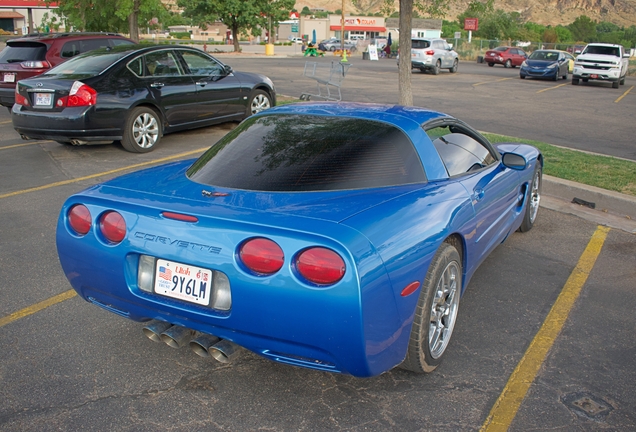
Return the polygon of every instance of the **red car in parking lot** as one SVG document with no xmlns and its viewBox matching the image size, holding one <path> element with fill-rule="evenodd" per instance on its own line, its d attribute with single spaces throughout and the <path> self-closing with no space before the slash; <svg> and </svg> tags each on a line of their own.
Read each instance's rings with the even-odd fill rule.
<svg viewBox="0 0 636 432">
<path fill-rule="evenodd" d="M 501 64 L 507 68 L 520 66 L 527 58 L 528 56 L 522 49 L 513 47 L 501 46 L 492 50 L 488 50 L 485 55 L 485 61 L 491 68 L 496 64 Z"/>
<path fill-rule="evenodd" d="M 7 41 L 6 46 L 0 53 L 0 105 L 11 108 L 14 103 L 16 83 L 20 80 L 39 75 L 59 64 L 79 54 L 99 48 L 111 48 L 118 45 L 127 44 L 133 45 L 133 41 L 118 34 L 110 33 L 72 32 L 70 33 L 33 34 Z"/>
</svg>

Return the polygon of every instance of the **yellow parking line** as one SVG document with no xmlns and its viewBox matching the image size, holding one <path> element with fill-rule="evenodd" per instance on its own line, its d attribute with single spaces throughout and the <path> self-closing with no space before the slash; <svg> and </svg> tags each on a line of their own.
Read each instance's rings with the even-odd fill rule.
<svg viewBox="0 0 636 432">
<path fill-rule="evenodd" d="M 505 80 L 509 80 L 513 78 L 502 78 L 502 79 L 491 81 L 481 82 L 473 84 L 473 86 L 476 86 L 484 84 L 500 82 Z"/>
<path fill-rule="evenodd" d="M 77 295 L 75 291 L 71 289 L 48 299 L 25 308 L 0 319 L 0 328 L 19 319 L 33 314 L 51 306 L 74 297 Z"/>
<path fill-rule="evenodd" d="M 7 120 L 9 121 L 4 121 L 0 122 L 0 125 L 7 124 L 13 123 L 12 122 L 12 120 Z"/>
<path fill-rule="evenodd" d="M 501 431 L 507 431 L 548 353 L 560 332 L 592 269 L 599 255 L 610 228 L 598 226 L 587 246 L 538 332 L 535 336 L 521 360 L 511 375 L 507 383 L 481 428 L 480 432 Z"/>
<path fill-rule="evenodd" d="M 565 83 L 551 87 L 540 90 L 535 93 L 538 93 L 544 92 L 550 90 L 551 90 L 564 86 L 568 85 L 570 83 Z"/>
<path fill-rule="evenodd" d="M 44 190 L 55 187 L 66 185 L 113 174 L 146 166 L 164 162 L 189 156 L 196 154 L 208 149 L 209 147 L 199 149 L 149 161 L 131 165 L 124 167 L 112 170 L 72 179 L 66 180 L 32 188 L 17 191 L 4 194 L 0 194 L 0 199 L 19 195 L 32 192 Z"/>
<path fill-rule="evenodd" d="M 630 92 L 634 87 L 635 86 L 631 86 L 630 88 L 623 93 L 623 95 L 622 95 L 613 102 L 617 103 L 620 102 L 626 95 L 630 93 Z"/>
<path fill-rule="evenodd" d="M 13 148 L 21 147 L 26 146 L 41 144 L 46 143 L 51 141 L 34 141 L 32 142 L 25 143 L 21 144 L 18 144 L 1 147 L 0 146 L 0 150 L 5 150 Z"/>
</svg>

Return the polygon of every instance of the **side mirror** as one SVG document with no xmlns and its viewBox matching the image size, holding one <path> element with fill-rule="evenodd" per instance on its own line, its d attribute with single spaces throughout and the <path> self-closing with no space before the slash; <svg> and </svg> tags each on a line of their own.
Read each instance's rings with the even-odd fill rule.
<svg viewBox="0 0 636 432">
<path fill-rule="evenodd" d="M 232 67 L 228 65 L 224 65 L 224 70 L 226 75 L 228 75 L 232 73 L 233 71 Z"/>
<path fill-rule="evenodd" d="M 516 170 L 521 170 L 525 169 L 527 165 L 527 161 L 523 156 L 513 153 L 504 153 L 502 157 L 502 162 L 505 167 Z"/>
</svg>

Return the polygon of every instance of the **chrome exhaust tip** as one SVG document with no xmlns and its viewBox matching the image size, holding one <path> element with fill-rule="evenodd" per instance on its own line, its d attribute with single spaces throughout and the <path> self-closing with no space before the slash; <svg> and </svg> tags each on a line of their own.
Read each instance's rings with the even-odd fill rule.
<svg viewBox="0 0 636 432">
<path fill-rule="evenodd" d="M 170 327 L 166 330 L 162 332 L 160 336 L 161 340 L 169 346 L 173 348 L 177 349 L 185 345 L 190 339 L 192 335 L 192 330 L 183 327 L 175 325 Z"/>
<path fill-rule="evenodd" d="M 209 346 L 208 352 L 213 358 L 222 363 L 228 363 L 235 359 L 235 358 L 239 356 L 241 350 L 240 346 L 231 342 L 227 340 L 222 340 L 217 343 L 210 347 Z"/>
<path fill-rule="evenodd" d="M 152 321 L 151 323 L 143 327 L 142 331 L 146 337 L 155 342 L 162 342 L 161 334 L 172 326 L 172 324 L 166 322 L 160 321 Z"/>
<path fill-rule="evenodd" d="M 199 333 L 196 337 L 189 342 L 189 346 L 192 351 L 196 354 L 202 357 L 210 357 L 209 348 L 221 340 L 217 337 L 209 334 Z"/>
</svg>

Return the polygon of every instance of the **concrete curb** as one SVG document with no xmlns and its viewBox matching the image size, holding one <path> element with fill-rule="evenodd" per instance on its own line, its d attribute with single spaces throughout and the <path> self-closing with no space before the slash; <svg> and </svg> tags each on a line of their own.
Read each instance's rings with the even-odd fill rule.
<svg viewBox="0 0 636 432">
<path fill-rule="evenodd" d="M 631 196 L 550 176 L 544 174 L 542 188 L 542 206 L 554 210 L 575 215 L 594 222 L 636 234 L 636 197 Z M 595 204 L 595 208 L 573 203 L 574 197 Z"/>
</svg>

